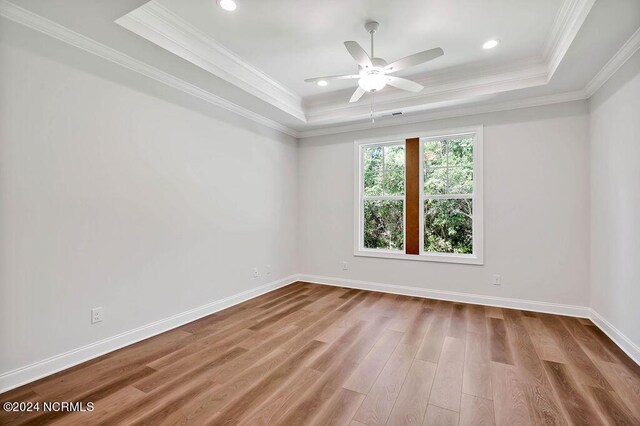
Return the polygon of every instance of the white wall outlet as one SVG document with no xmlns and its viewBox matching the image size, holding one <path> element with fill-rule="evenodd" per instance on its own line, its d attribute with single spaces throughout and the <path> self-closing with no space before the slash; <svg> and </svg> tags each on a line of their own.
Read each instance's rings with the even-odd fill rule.
<svg viewBox="0 0 640 426">
<path fill-rule="evenodd" d="M 253 271 L 253 278 L 257 278 L 259 277 L 259 273 L 257 268 L 254 268 Z"/>
<path fill-rule="evenodd" d="M 494 285 L 501 285 L 501 275 L 497 274 L 493 274 L 492 277 L 491 283 Z"/>
<path fill-rule="evenodd" d="M 341 262 L 342 270 L 346 270 L 344 271 L 348 270 L 348 263 L 344 261 L 342 263 Z"/>
<path fill-rule="evenodd" d="M 96 307 L 91 310 L 91 323 L 94 324 L 100 322 L 102 322 L 104 318 L 103 315 L 103 307 Z"/>
<path fill-rule="evenodd" d="M 271 275 L 271 266 L 272 265 L 268 264 L 265 269 L 266 269 L 266 275 Z"/>
</svg>

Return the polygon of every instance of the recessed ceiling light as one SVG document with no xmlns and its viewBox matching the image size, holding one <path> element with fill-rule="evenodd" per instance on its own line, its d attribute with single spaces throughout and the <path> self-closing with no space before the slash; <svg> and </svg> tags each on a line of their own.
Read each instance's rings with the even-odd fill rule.
<svg viewBox="0 0 640 426">
<path fill-rule="evenodd" d="M 485 49 L 491 49 L 495 47 L 499 44 L 499 41 L 495 40 L 490 40 L 486 42 L 485 42 L 482 47 Z"/>
<path fill-rule="evenodd" d="M 317 83 L 318 86 L 324 87 L 328 85 L 328 82 L 325 80 L 319 80 Z"/>
<path fill-rule="evenodd" d="M 234 0 L 217 0 L 218 5 L 223 9 L 227 11 L 232 11 L 236 10 L 237 6 Z"/>
</svg>

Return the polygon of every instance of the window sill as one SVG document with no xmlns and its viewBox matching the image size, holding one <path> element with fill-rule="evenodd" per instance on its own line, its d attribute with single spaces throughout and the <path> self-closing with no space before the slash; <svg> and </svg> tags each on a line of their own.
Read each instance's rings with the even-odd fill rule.
<svg viewBox="0 0 640 426">
<path fill-rule="evenodd" d="M 452 254 L 446 254 L 426 253 L 418 255 L 410 255 L 402 252 L 382 250 L 357 250 L 353 252 L 355 256 L 364 257 L 369 257 L 395 259 L 403 260 L 420 261 L 463 264 L 478 265 L 483 265 L 483 259 L 476 255 Z"/>
</svg>

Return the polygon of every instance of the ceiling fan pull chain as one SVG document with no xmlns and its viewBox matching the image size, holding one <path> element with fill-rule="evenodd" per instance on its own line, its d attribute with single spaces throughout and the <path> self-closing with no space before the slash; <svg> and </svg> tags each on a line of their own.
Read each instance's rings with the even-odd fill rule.
<svg viewBox="0 0 640 426">
<path fill-rule="evenodd" d="M 374 111 L 375 91 L 374 93 L 372 93 L 371 111 L 371 120 L 372 124 L 375 124 Z"/>
</svg>

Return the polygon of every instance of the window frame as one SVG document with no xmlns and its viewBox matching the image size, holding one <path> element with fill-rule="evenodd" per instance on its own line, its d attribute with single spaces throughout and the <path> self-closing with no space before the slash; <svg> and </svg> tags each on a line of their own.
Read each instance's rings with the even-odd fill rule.
<svg viewBox="0 0 640 426">
<path fill-rule="evenodd" d="M 446 129 L 419 131 L 398 135 L 355 140 L 354 145 L 354 256 L 386 258 L 409 260 L 479 265 L 484 264 L 483 213 L 483 125 Z M 364 165 L 363 156 L 365 147 L 374 146 L 404 144 L 406 153 L 406 139 L 420 138 L 420 189 L 419 200 L 421 211 L 419 222 L 419 232 L 420 254 L 408 254 L 394 250 L 364 248 L 364 188 L 363 169 Z M 424 205 L 426 198 L 424 192 L 424 139 L 432 139 L 468 135 L 474 134 L 472 211 L 473 211 L 472 235 L 473 253 L 469 254 L 424 252 Z M 406 183 L 403 199 L 403 228 L 404 246 L 406 250 Z M 442 196 L 442 198 L 456 198 L 459 194 Z M 405 180 L 406 178 L 406 163 L 405 165 Z"/>
</svg>

